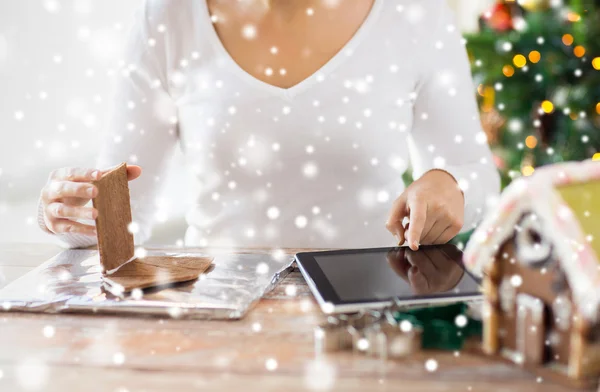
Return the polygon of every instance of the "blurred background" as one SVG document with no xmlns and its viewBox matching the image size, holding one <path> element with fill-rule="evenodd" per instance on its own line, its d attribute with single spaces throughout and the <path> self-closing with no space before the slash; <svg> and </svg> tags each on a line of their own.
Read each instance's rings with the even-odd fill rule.
<svg viewBox="0 0 600 392">
<path fill-rule="evenodd" d="M 51 169 L 67 166 L 94 166 L 100 134 L 111 110 L 112 81 L 120 62 L 120 46 L 134 11 L 143 0 L 4 0 L 0 5 L 0 242 L 52 242 L 53 238 L 36 227 L 37 197 Z M 600 158 L 597 153 L 600 148 L 600 22 L 597 15 L 600 8 L 596 1 L 535 0 L 448 0 L 456 13 L 458 25 L 466 37 L 482 113 L 482 121 L 505 184 L 515 177 L 532 174 L 536 166 L 566 159 Z M 184 236 L 185 224 L 182 214 L 191 200 L 180 200 L 192 178 L 187 171 L 173 169 L 165 186 L 164 205 L 155 228 L 151 243 L 174 244 Z M 176 154 L 173 164 L 182 162 L 181 156 Z"/>
</svg>

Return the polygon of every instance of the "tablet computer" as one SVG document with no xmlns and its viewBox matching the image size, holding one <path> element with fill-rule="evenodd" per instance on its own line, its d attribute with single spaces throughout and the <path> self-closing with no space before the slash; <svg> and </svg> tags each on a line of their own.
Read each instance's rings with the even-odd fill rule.
<svg viewBox="0 0 600 392">
<path fill-rule="evenodd" d="M 402 305 L 447 303 L 481 298 L 480 281 L 469 273 L 464 267 L 462 261 L 462 252 L 453 245 L 422 246 L 416 252 L 407 247 L 380 248 L 297 253 L 295 257 L 298 265 L 310 288 L 324 313 L 350 313 L 368 309 L 384 308 L 395 302 Z"/>
</svg>

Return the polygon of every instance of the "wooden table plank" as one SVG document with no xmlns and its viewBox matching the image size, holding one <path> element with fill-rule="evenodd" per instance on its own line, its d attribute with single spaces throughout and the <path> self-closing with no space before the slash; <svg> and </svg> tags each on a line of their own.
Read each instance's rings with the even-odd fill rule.
<svg viewBox="0 0 600 392">
<path fill-rule="evenodd" d="M 289 276 L 241 321 L 203 321 L 103 316 L 0 313 L 0 391 L 16 391 L 33 377 L 44 376 L 42 391 L 73 390 L 74 384 L 87 391 L 147 391 L 174 390 L 181 391 L 207 389 L 224 391 L 255 390 L 299 391 L 303 390 L 384 391 L 388 390 L 443 391 L 561 391 L 566 390 L 544 381 L 537 383 L 536 377 L 515 367 L 482 356 L 466 353 L 422 352 L 400 361 L 384 361 L 350 353 L 341 353 L 325 356 L 316 356 L 313 346 L 313 329 L 322 317 L 301 275 L 296 271 Z M 43 252 L 35 249 L 30 257 L 28 251 L 14 246 L 10 253 L 29 264 Z M 428 373 L 423 363 L 432 357 L 439 362 L 437 371 Z M 276 363 L 276 369 L 267 370 L 267 364 Z"/>
<path fill-rule="evenodd" d="M 447 381 L 434 377 L 401 380 L 385 378 L 372 379 L 354 375 L 329 379 L 322 378 L 320 382 L 311 379 L 309 373 L 301 371 L 297 374 L 288 374 L 276 372 L 265 375 L 246 374 L 225 371 L 215 374 L 207 374 L 184 371 L 177 372 L 167 371 L 148 371 L 129 368 L 112 368 L 106 369 L 72 366 L 50 366 L 45 369 L 43 379 L 52 385 L 40 390 L 47 391 L 124 392 L 181 391 L 245 391 L 252 390 L 284 392 L 308 391 L 362 391 L 366 392 L 377 391 L 446 392 L 463 391 L 510 392 L 514 391 L 553 392 L 561 390 L 544 384 L 523 384 L 522 380 L 506 377 L 501 383 L 477 380 L 469 381 L 457 380 Z M 19 366 L 10 366 L 5 368 L 5 377 L 0 380 L 0 390 L 13 392 L 23 390 L 14 388 L 20 381 L 15 375 L 19 373 Z"/>
</svg>

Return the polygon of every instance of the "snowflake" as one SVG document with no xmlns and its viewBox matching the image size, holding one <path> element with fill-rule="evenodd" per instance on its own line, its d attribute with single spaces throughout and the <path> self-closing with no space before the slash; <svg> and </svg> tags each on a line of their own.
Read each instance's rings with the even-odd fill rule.
<svg viewBox="0 0 600 392">
<path fill-rule="evenodd" d="M 477 133 L 475 139 L 478 144 L 484 144 L 488 142 L 487 135 L 482 131 L 481 131 Z"/>
<path fill-rule="evenodd" d="M 56 0 L 44 0 L 43 5 L 46 10 L 50 13 L 57 13 L 59 12 L 61 7 L 60 3 Z"/>
<path fill-rule="evenodd" d="M 519 287 L 522 285 L 523 281 L 521 276 L 516 274 L 510 278 L 510 282 L 513 287 Z"/>
<path fill-rule="evenodd" d="M 137 288 L 131 291 L 131 297 L 135 300 L 141 300 L 143 297 L 143 292 L 141 289 Z"/>
<path fill-rule="evenodd" d="M 133 221 L 127 226 L 129 233 L 133 234 L 137 234 L 139 232 L 140 228 L 139 224 L 136 222 Z"/>
<path fill-rule="evenodd" d="M 182 316 L 183 310 L 179 307 L 171 307 L 168 309 L 168 313 L 170 317 L 176 319 Z"/>
<path fill-rule="evenodd" d="M 411 331 L 413 327 L 413 326 L 411 322 L 407 320 L 404 320 L 400 322 L 400 327 L 401 331 L 406 333 Z"/>
<path fill-rule="evenodd" d="M 356 344 L 358 350 L 360 351 L 364 351 L 368 350 L 369 346 L 369 342 L 366 338 L 362 338 L 358 340 Z"/>
<path fill-rule="evenodd" d="M 247 24 L 242 27 L 242 35 L 245 39 L 252 40 L 256 38 L 257 34 L 257 30 L 255 26 L 251 24 Z"/>
<path fill-rule="evenodd" d="M 265 361 L 265 366 L 268 371 L 273 371 L 277 369 L 278 365 L 278 364 L 277 360 L 273 358 L 270 358 Z"/>
<path fill-rule="evenodd" d="M 322 309 L 325 314 L 329 314 L 333 313 L 334 309 L 334 305 L 332 303 L 328 302 L 322 306 Z"/>
<path fill-rule="evenodd" d="M 316 163 L 312 162 L 308 162 L 303 166 L 302 171 L 305 177 L 309 178 L 313 178 L 317 176 L 319 171 L 317 166 Z"/>
<path fill-rule="evenodd" d="M 435 168 L 443 168 L 446 166 L 446 162 L 444 158 L 439 156 L 437 157 L 435 157 L 433 161 L 433 164 Z"/>
<path fill-rule="evenodd" d="M 468 320 L 466 316 L 461 314 L 461 315 L 456 316 L 455 320 L 455 324 L 460 328 L 462 328 L 466 326 L 468 322 Z"/>
<path fill-rule="evenodd" d="M 146 249 L 142 247 L 139 247 L 135 249 L 135 257 L 138 258 L 142 258 L 146 257 L 148 253 Z"/>
<path fill-rule="evenodd" d="M 53 326 L 49 325 L 48 325 L 43 328 L 43 333 L 44 337 L 49 338 L 50 338 L 54 337 L 55 333 L 55 329 Z"/>
<path fill-rule="evenodd" d="M 287 296 L 293 297 L 297 295 L 297 286 L 293 285 L 288 285 L 285 290 Z"/>
<path fill-rule="evenodd" d="M 425 10 L 422 5 L 418 4 L 411 4 L 406 10 L 405 14 L 410 23 L 415 24 L 420 23 L 425 15 Z"/>
<path fill-rule="evenodd" d="M 429 372 L 435 372 L 438 368 L 438 364 L 437 360 L 433 359 L 428 359 L 425 363 L 425 369 Z"/>
<path fill-rule="evenodd" d="M 268 273 L 269 272 L 269 268 L 268 264 L 262 262 L 258 264 L 256 268 L 256 273 L 260 275 L 264 275 Z"/>
<path fill-rule="evenodd" d="M 267 211 L 267 214 L 268 218 L 273 220 L 278 218 L 280 215 L 280 211 L 277 207 L 273 206 L 274 207 L 270 207 Z"/>
<path fill-rule="evenodd" d="M 125 356 L 123 353 L 119 352 L 118 352 L 113 355 L 113 362 L 114 364 L 119 366 L 125 363 Z"/>
<path fill-rule="evenodd" d="M 300 215 L 296 217 L 294 222 L 295 222 L 296 227 L 301 228 L 305 228 L 307 225 L 308 221 L 306 217 L 302 215 Z"/>
<path fill-rule="evenodd" d="M 389 201 L 390 196 L 388 192 L 384 190 L 382 190 L 377 193 L 377 201 L 380 203 L 385 203 Z"/>
</svg>

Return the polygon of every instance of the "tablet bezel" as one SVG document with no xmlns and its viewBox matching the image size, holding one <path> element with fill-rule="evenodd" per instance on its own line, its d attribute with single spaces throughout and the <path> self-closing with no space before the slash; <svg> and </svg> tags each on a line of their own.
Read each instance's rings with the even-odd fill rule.
<svg viewBox="0 0 600 392">
<path fill-rule="evenodd" d="M 378 309 L 388 307 L 394 302 L 403 305 L 438 304 L 451 302 L 481 300 L 482 292 L 462 293 L 448 293 L 440 295 L 415 295 L 408 297 L 391 298 L 387 300 L 375 299 L 368 299 L 344 301 L 338 296 L 333 286 L 316 261 L 314 256 L 323 255 L 337 255 L 382 252 L 387 252 L 400 249 L 402 247 L 383 247 L 379 248 L 350 249 L 325 251 L 301 252 L 296 254 L 295 259 L 300 270 L 321 308 L 324 313 L 350 313 L 370 309 Z M 462 252 L 452 244 L 436 245 L 421 246 L 422 248 L 437 247 L 453 247 L 455 251 Z M 480 285 L 481 281 L 471 274 L 466 268 L 462 266 L 468 276 Z"/>
</svg>

